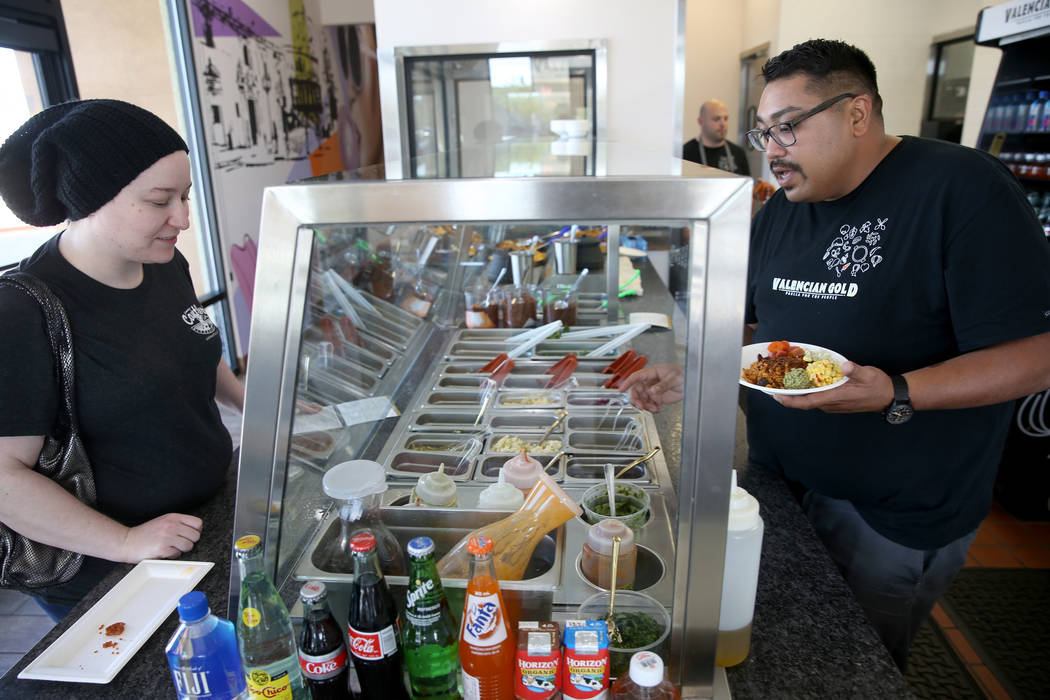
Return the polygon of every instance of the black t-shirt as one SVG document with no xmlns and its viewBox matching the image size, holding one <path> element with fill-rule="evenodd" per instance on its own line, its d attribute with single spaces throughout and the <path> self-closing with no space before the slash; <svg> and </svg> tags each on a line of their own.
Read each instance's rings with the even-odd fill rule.
<svg viewBox="0 0 1050 700">
<path fill-rule="evenodd" d="M 223 482 L 232 454 L 231 441 L 215 406 L 216 372 L 221 355 L 220 335 L 196 300 L 186 260 L 178 252 L 171 263 L 145 265 L 143 283 L 131 290 L 111 288 L 78 271 L 61 256 L 56 235 L 31 256 L 27 271 L 44 280 L 64 304 L 73 332 L 76 403 L 81 436 L 94 470 L 99 511 L 127 525 L 135 525 L 167 512 L 184 512 L 212 496 Z M 5 331 L 0 338 L 0 436 L 49 435 L 58 416 L 58 389 L 40 307 L 20 290 L 0 287 L 0 313 Z"/>
<path fill-rule="evenodd" d="M 746 153 L 743 148 L 727 140 L 722 146 L 712 148 L 704 146 L 704 156 L 706 156 L 706 165 L 722 170 L 750 177 L 750 171 Z M 700 152 L 700 145 L 698 139 L 693 139 L 683 145 L 682 159 L 700 164 L 705 164 Z"/>
<path fill-rule="evenodd" d="M 791 204 L 779 190 L 753 220 L 745 320 L 758 324 L 754 342 L 781 340 L 813 343 L 833 350 L 860 364 L 875 366 L 889 373 L 903 373 L 991 345 L 1050 331 L 1050 246 L 1015 177 L 995 158 L 971 149 L 936 141 L 905 137 L 858 188 L 838 201 Z M 942 546 L 976 528 L 989 509 L 997 466 L 1014 402 L 963 410 L 919 411 L 906 424 L 890 426 L 879 413 L 835 414 L 787 409 L 760 392 L 749 391 L 748 433 L 752 460 L 782 469 L 786 476 L 824 495 L 850 500 L 873 529 L 902 545 L 924 549 Z"/>
</svg>

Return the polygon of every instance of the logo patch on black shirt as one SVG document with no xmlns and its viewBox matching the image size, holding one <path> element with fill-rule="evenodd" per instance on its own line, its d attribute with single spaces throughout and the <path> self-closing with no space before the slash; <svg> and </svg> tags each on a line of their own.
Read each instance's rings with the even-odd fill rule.
<svg viewBox="0 0 1050 700">
<path fill-rule="evenodd" d="M 182 320 L 191 327 L 194 332 L 206 336 L 210 338 L 218 332 L 217 328 L 213 323 L 205 310 L 199 305 L 195 304 L 186 309 L 182 314 Z"/>
</svg>

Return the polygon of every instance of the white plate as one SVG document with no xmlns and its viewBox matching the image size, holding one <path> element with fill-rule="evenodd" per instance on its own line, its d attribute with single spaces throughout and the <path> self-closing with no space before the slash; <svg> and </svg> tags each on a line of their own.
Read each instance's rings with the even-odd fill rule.
<svg viewBox="0 0 1050 700">
<path fill-rule="evenodd" d="M 743 386 L 769 394 L 794 395 L 801 395 L 825 391 L 839 386 L 848 381 L 847 376 L 830 385 L 805 389 L 779 389 L 759 386 L 746 381 L 741 377 L 738 382 Z M 741 373 L 753 363 L 759 355 L 768 356 L 768 342 L 751 344 L 742 348 L 741 353 Z M 848 360 L 838 353 L 820 346 L 797 342 L 789 341 L 790 345 L 804 348 L 808 351 L 823 353 L 840 366 Z"/>
<path fill-rule="evenodd" d="M 144 560 L 137 565 L 63 634 L 18 674 L 18 678 L 104 684 L 110 682 L 175 608 L 180 597 L 191 590 L 215 564 L 208 562 L 166 560 Z M 124 631 L 120 636 L 107 637 L 103 628 L 117 622 L 125 623 Z M 117 647 L 104 649 L 103 644 L 109 641 L 117 641 Z"/>
</svg>

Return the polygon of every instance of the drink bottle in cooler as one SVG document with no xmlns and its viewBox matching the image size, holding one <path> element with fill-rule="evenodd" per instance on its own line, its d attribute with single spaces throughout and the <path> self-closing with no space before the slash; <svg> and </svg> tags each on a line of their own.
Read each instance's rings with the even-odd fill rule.
<svg viewBox="0 0 1050 700">
<path fill-rule="evenodd" d="M 456 626 L 437 572 L 434 556 L 434 542 L 428 537 L 416 537 L 408 543 L 408 552 L 410 561 L 408 588 L 406 596 L 405 623 L 401 629 L 411 693 L 414 698 L 427 698 L 452 699 L 460 697 L 458 683 L 460 666 Z"/>
<path fill-rule="evenodd" d="M 516 647 L 496 577 L 492 558 L 493 540 L 483 535 L 469 539 L 467 549 L 471 556 L 469 579 L 460 634 L 459 649 L 463 675 L 463 693 L 465 700 L 509 700 L 515 696 L 513 675 Z"/>
<path fill-rule="evenodd" d="M 310 581 L 301 586 L 300 595 L 304 610 L 299 647 L 299 661 L 313 700 L 350 700 L 351 696 L 348 683 L 348 654 L 341 630 L 332 615 L 327 602 L 327 591 L 325 585 L 318 581 Z"/>
<path fill-rule="evenodd" d="M 364 698 L 372 699 L 399 700 L 408 698 L 402 675 L 402 655 L 398 638 L 396 605 L 380 569 L 375 535 L 368 531 L 362 531 L 351 537 L 350 546 L 354 561 L 354 576 L 347 627 L 351 655 Z"/>
<path fill-rule="evenodd" d="M 236 541 L 234 547 L 240 570 L 241 584 L 237 630 L 238 645 L 248 687 L 251 697 L 262 697 L 268 700 L 308 700 L 310 696 L 301 673 L 294 632 L 288 610 L 264 570 L 262 541 L 257 535 L 246 535 Z"/>
<path fill-rule="evenodd" d="M 248 696 L 233 623 L 211 614 L 206 596 L 201 591 L 193 591 L 180 597 L 178 609 L 181 622 L 165 649 L 179 700 L 247 700 Z"/>
</svg>

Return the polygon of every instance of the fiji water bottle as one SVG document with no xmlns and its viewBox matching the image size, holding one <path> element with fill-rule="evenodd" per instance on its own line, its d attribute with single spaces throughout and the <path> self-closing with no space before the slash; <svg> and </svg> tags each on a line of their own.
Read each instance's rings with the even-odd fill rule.
<svg viewBox="0 0 1050 700">
<path fill-rule="evenodd" d="M 166 654 L 179 700 L 205 699 L 220 700 L 247 700 L 249 696 L 238 650 L 234 627 L 231 622 L 211 614 L 206 597 L 201 591 L 193 591 L 181 597 L 178 607 L 181 623 L 165 648 Z"/>
<path fill-rule="evenodd" d="M 1033 99 L 1029 100 L 1025 127 L 1025 131 L 1031 132 L 1035 132 L 1039 130 L 1044 109 L 1044 104 L 1050 94 L 1047 90 L 1041 90 L 1036 97 L 1032 92 Z"/>
</svg>

